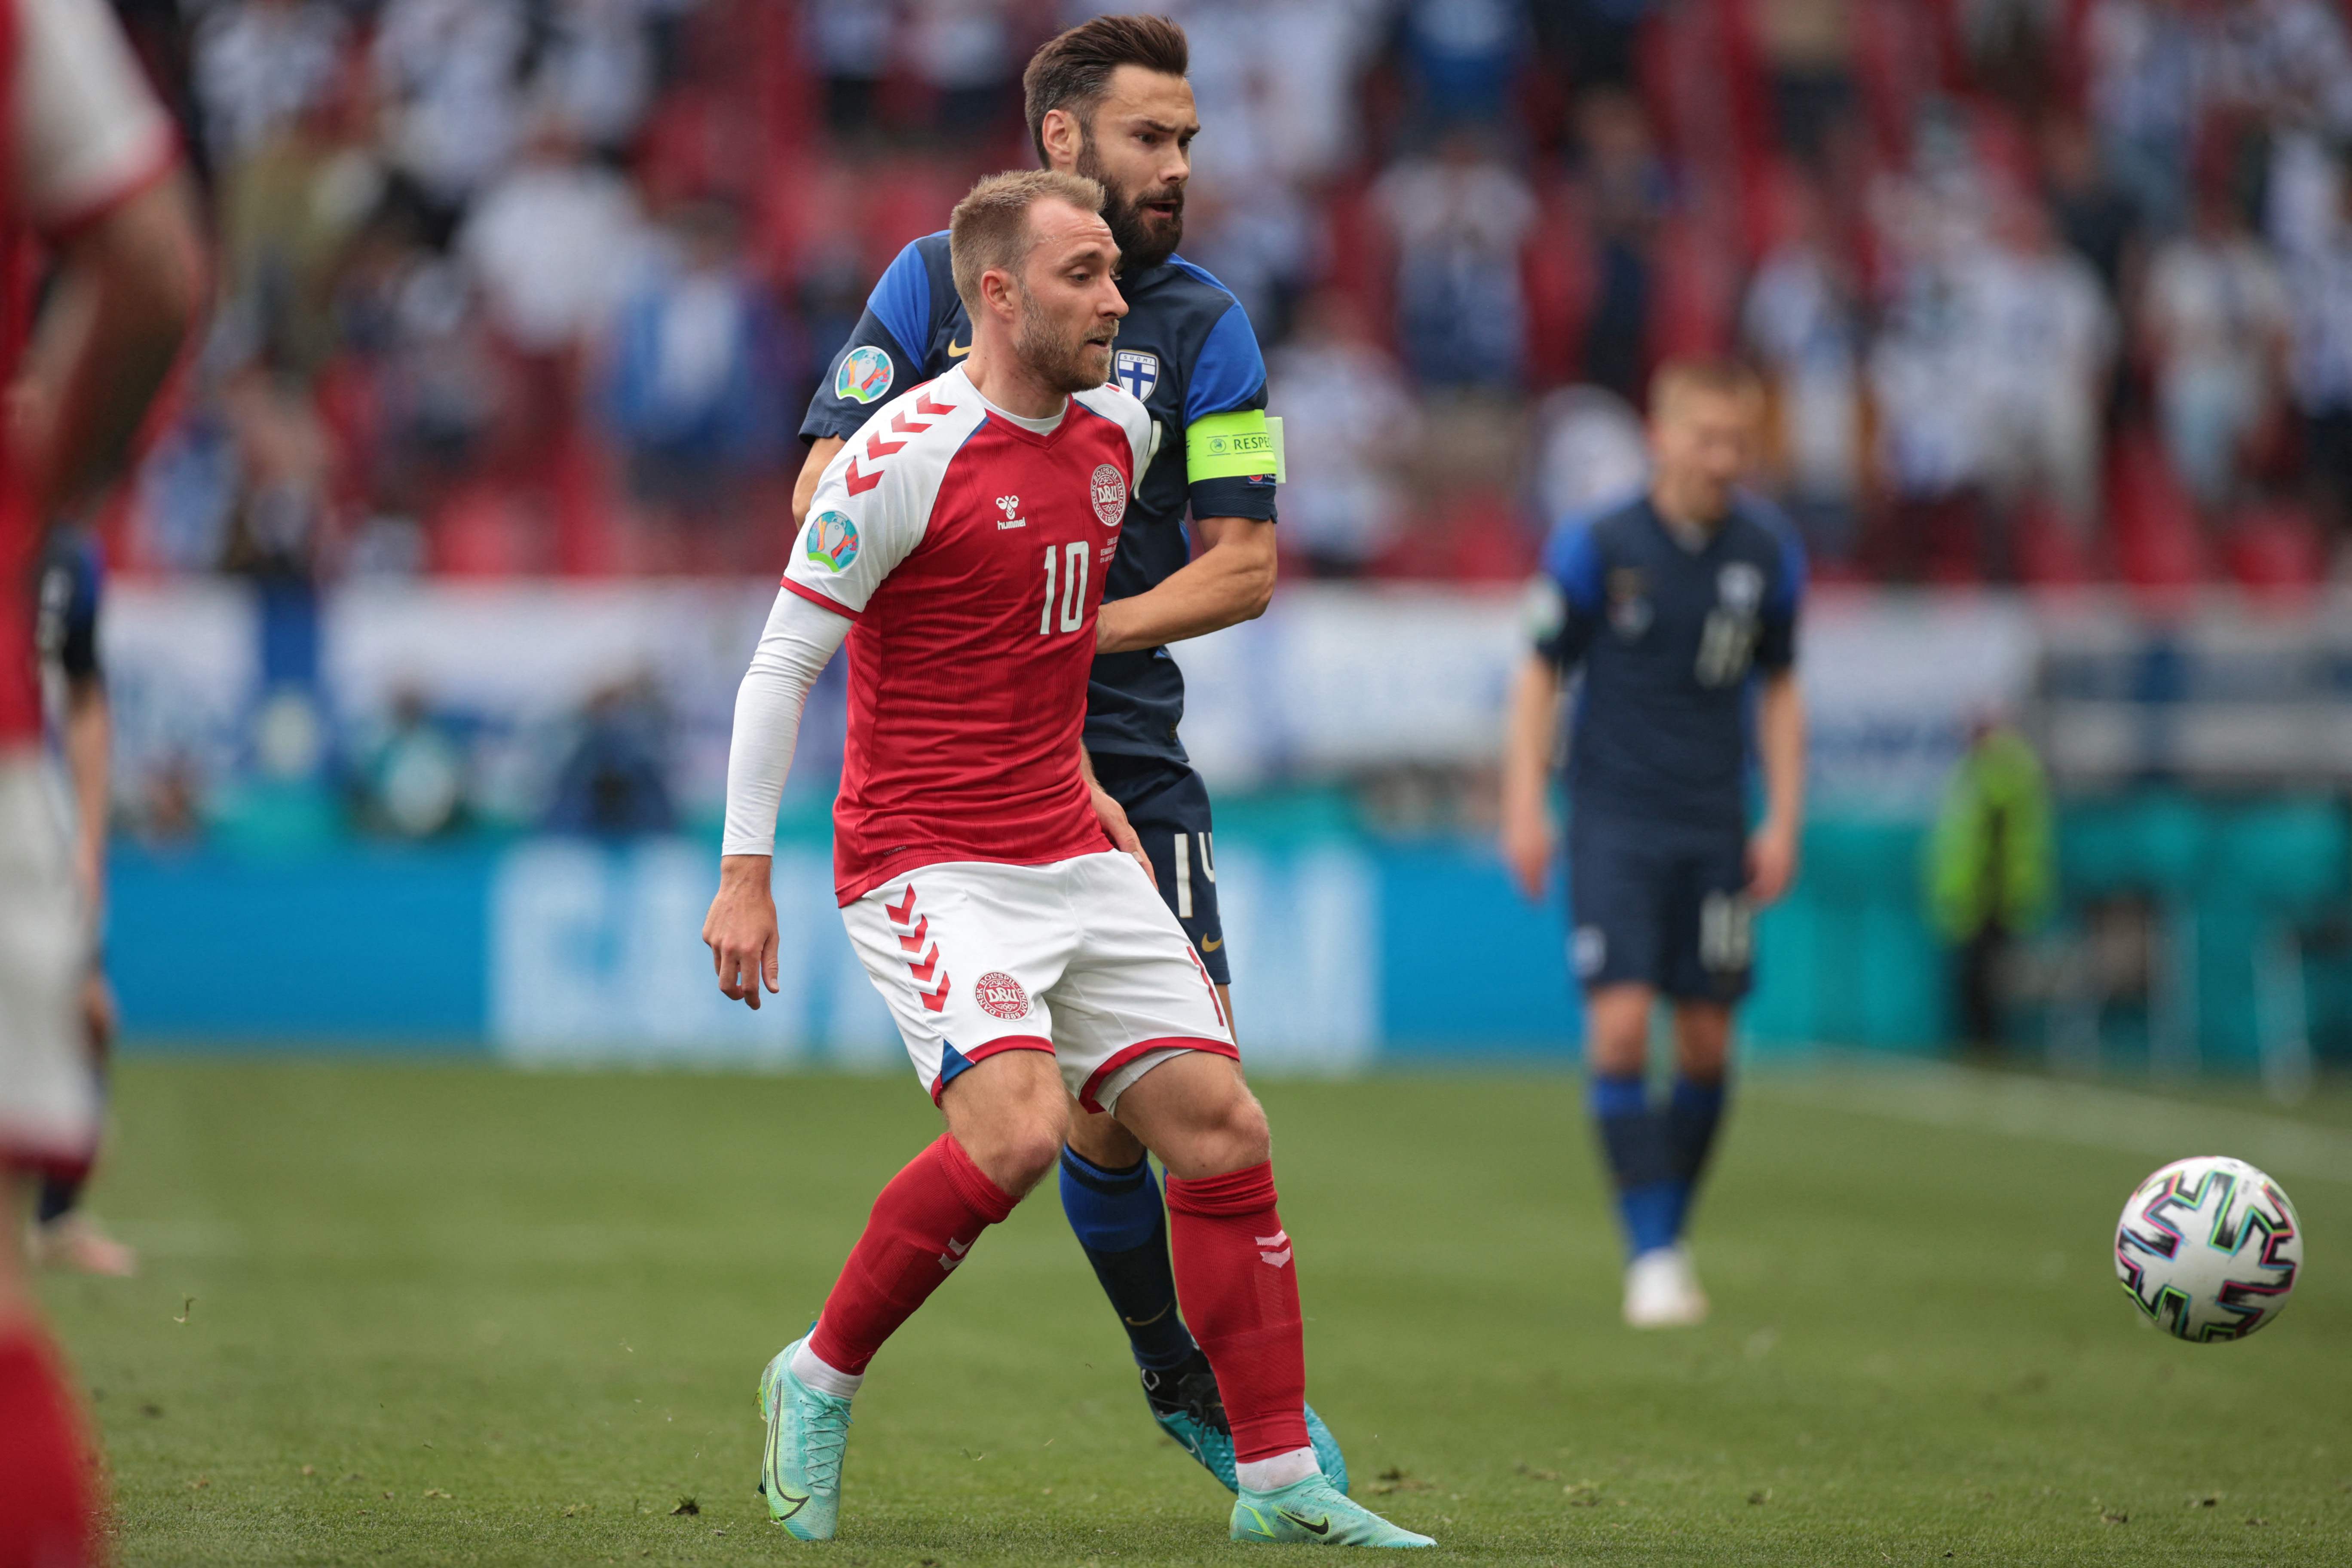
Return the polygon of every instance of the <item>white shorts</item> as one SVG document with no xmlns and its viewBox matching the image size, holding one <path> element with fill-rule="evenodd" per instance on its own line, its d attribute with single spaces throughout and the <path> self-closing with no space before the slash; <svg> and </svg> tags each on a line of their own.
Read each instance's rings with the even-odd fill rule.
<svg viewBox="0 0 2352 1568">
<path fill-rule="evenodd" d="M 100 1112 L 96 1079 L 83 1043 L 79 995 L 90 952 L 83 900 L 75 886 L 68 838 L 37 752 L 0 752 L 0 1164 L 67 1174 L 86 1167 L 95 1149 Z"/>
<path fill-rule="evenodd" d="M 935 1101 L 958 1073 L 1002 1050 L 1034 1049 L 1054 1054 L 1071 1093 L 1089 1110 L 1108 1110 L 1128 1086 L 1165 1059 L 1189 1050 L 1239 1057 L 1219 998 L 1190 942 L 1150 878 L 1126 855 L 1108 850 L 1034 868 L 967 861 L 930 865 L 894 878 L 841 910 L 851 941 L 898 1023 L 915 1068 Z"/>
</svg>

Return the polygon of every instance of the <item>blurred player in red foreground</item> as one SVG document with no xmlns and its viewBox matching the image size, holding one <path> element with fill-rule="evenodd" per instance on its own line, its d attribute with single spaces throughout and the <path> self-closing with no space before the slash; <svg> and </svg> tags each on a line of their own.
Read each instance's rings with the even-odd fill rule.
<svg viewBox="0 0 2352 1568">
<path fill-rule="evenodd" d="M 80 1002 L 91 937 L 68 836 L 42 780 L 42 706 L 34 625 L 41 521 L 76 507 L 116 475 L 197 310 L 203 282 L 197 232 L 178 172 L 177 143 L 101 0 L 0 0 L 0 250 L 6 292 L 0 300 L 0 368 L 9 383 L 8 418 L 0 448 L 0 1568 L 71 1568 L 99 1556 L 91 1476 L 72 1396 L 33 1309 L 22 1250 L 29 1177 L 84 1165 L 95 1142 L 97 1094 L 82 1044 Z M 45 245 L 55 268 L 55 287 L 36 328 L 24 292 Z"/>
</svg>

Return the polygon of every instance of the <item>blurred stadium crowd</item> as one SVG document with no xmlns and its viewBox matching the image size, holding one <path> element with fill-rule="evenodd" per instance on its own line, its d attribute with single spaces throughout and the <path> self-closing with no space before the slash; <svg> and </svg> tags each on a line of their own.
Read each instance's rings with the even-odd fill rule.
<svg viewBox="0 0 2352 1568">
<path fill-rule="evenodd" d="M 1741 345 L 1771 374 L 1773 479 L 1826 574 L 1874 580 L 2301 584 L 2326 576 L 2352 502 L 2352 243 L 2341 149 L 2352 132 L 2352 39 L 2332 0 L 1169 0 L 1190 31 L 1202 122 L 1184 249 L 1243 298 L 1265 345 L 1292 466 L 1281 533 L 1295 574 L 1514 581 L 1551 519 L 1637 481 L 1643 462 L 1633 406 L 1662 354 Z M 1035 41 L 1104 5 L 1014 0 L 184 0 L 187 114 L 213 184 L 226 301 L 183 411 L 109 541 L 121 566 L 325 584 L 357 574 L 597 574 L 772 570 L 780 558 L 800 409 L 879 270 L 982 170 L 1028 163 L 1017 78 Z M 174 0 L 121 0 L 153 23 Z"/>
</svg>

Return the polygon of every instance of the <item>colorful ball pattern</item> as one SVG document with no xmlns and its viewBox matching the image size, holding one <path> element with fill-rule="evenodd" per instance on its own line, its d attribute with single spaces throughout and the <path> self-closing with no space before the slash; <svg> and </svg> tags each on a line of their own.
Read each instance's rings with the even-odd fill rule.
<svg viewBox="0 0 2352 1568">
<path fill-rule="evenodd" d="M 2124 1288 L 2149 1321 L 2177 1337 L 2197 1342 L 2242 1339 L 2275 1319 L 2293 1289 L 2303 1263 L 2303 1239 L 2294 1209 L 2282 1188 L 2262 1171 L 2238 1159 L 2202 1155 L 2168 1163 L 2142 1182 L 2126 1204 L 2115 1237 L 2116 1267 Z"/>
</svg>

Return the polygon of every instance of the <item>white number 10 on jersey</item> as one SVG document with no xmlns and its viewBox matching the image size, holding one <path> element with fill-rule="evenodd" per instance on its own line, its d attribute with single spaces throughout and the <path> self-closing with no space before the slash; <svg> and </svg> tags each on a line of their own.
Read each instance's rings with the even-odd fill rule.
<svg viewBox="0 0 2352 1568">
<path fill-rule="evenodd" d="M 1081 630 L 1088 570 L 1088 542 L 1078 540 L 1060 548 L 1047 547 L 1044 555 L 1045 592 L 1039 635 L 1046 636 L 1054 633 L 1057 552 L 1062 557 L 1059 630 L 1066 634 Z"/>
</svg>

